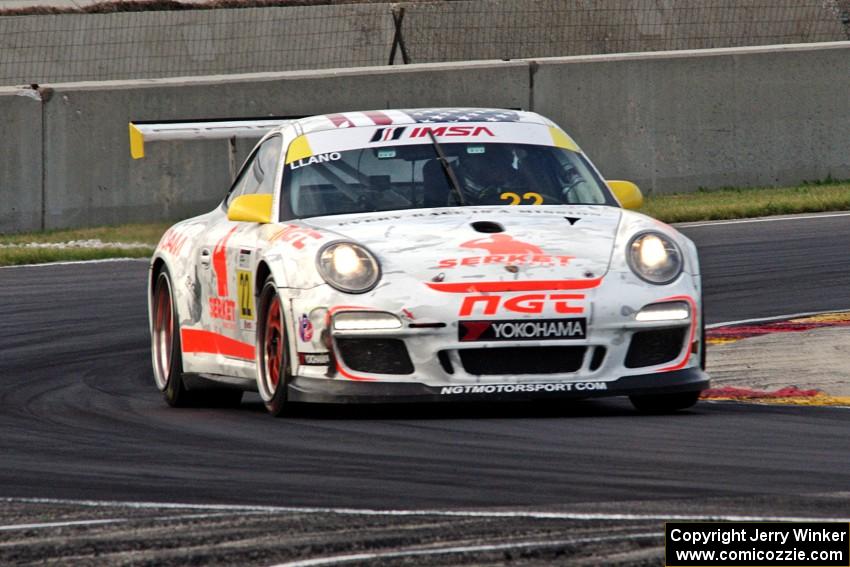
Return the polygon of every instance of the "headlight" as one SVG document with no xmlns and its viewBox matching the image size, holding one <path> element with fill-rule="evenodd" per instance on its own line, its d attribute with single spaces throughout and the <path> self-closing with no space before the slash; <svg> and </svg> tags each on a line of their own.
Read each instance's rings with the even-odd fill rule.
<svg viewBox="0 0 850 567">
<path fill-rule="evenodd" d="M 629 266 L 636 275 L 647 282 L 660 285 L 669 283 L 679 276 L 683 268 L 683 264 L 681 252 L 675 243 L 665 235 L 655 232 L 645 232 L 634 236 L 627 247 L 627 258 Z"/>
<path fill-rule="evenodd" d="M 363 293 L 368 291 L 376 285 L 380 277 L 380 268 L 376 259 L 365 247 L 349 242 L 333 242 L 324 246 L 319 252 L 317 258 L 317 266 L 320 274 L 325 281 L 333 287 L 341 291 L 351 293 Z"/>
</svg>

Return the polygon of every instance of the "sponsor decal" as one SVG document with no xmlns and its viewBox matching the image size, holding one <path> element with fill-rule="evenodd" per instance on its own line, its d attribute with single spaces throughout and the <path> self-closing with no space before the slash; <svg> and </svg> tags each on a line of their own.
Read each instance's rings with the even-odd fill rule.
<svg viewBox="0 0 850 567">
<path fill-rule="evenodd" d="M 330 364 L 330 353 L 304 353 L 298 352 L 299 362 L 301 365 L 326 366 Z"/>
<path fill-rule="evenodd" d="M 474 394 L 499 394 L 522 393 L 548 393 L 567 392 L 604 391 L 609 389 L 606 382 L 568 382 L 567 383 L 503 384 L 481 385 L 467 385 L 447 386 L 441 387 L 440 394 L 445 395 Z"/>
<path fill-rule="evenodd" d="M 237 268 L 244 270 L 250 270 L 251 266 L 251 258 L 252 250 L 248 249 L 240 249 L 237 259 Z"/>
<path fill-rule="evenodd" d="M 235 320 L 235 314 L 236 306 L 234 301 L 228 299 L 210 298 L 209 301 L 209 306 L 210 316 L 213 318 L 227 321 L 231 321 Z"/>
<path fill-rule="evenodd" d="M 298 323 L 299 331 L 299 336 L 303 342 L 309 342 L 312 340 L 314 332 L 314 328 L 312 323 L 307 315 L 303 314 L 300 318 Z"/>
<path fill-rule="evenodd" d="M 385 141 L 399 140 L 407 128 L 405 127 L 389 127 L 387 128 L 378 128 L 375 132 L 370 141 L 370 143 Z"/>
<path fill-rule="evenodd" d="M 285 227 L 271 236 L 269 240 L 270 243 L 278 241 L 287 242 L 297 249 L 303 249 L 308 238 L 317 239 L 322 239 L 322 234 L 314 230 L 308 228 L 295 225 L 285 225 Z"/>
<path fill-rule="evenodd" d="M 342 155 L 338 152 L 332 152 L 330 153 L 322 154 L 311 156 L 308 158 L 295 160 L 290 165 L 290 169 L 293 170 L 310 165 L 330 162 L 340 160 Z"/>
<path fill-rule="evenodd" d="M 468 241 L 460 244 L 460 248 L 478 249 L 486 251 L 488 255 L 478 256 L 469 256 L 461 258 L 448 258 L 439 261 L 435 269 L 449 269 L 457 267 L 495 264 L 516 265 L 551 266 L 565 266 L 575 257 L 566 255 L 548 255 L 538 246 L 518 240 L 509 235 L 501 233 L 485 238 Z"/>
<path fill-rule="evenodd" d="M 460 342 L 481 341 L 507 341 L 540 340 L 586 339 L 586 318 L 571 318 L 569 319 L 518 320 L 492 321 L 460 321 L 458 329 L 459 338 Z"/>
<path fill-rule="evenodd" d="M 179 254 L 188 237 L 181 234 L 173 229 L 169 229 L 163 236 L 158 246 L 158 249 L 176 256 Z"/>
<path fill-rule="evenodd" d="M 472 295 L 464 298 L 459 311 L 459 316 L 472 316 L 479 306 L 478 312 L 483 315 L 493 315 L 508 312 L 528 314 L 541 314 L 548 308 L 556 313 L 579 315 L 584 313 L 584 307 L 575 303 L 585 299 L 585 294 L 571 293 L 532 293 L 506 298 L 500 295 L 491 294 L 485 295 Z"/>
<path fill-rule="evenodd" d="M 482 126 L 445 126 L 433 127 L 427 126 L 425 127 L 416 127 L 412 129 L 408 137 L 411 138 L 429 138 L 432 133 L 435 137 L 475 137 L 485 135 L 491 137 L 496 137 L 489 128 Z"/>
</svg>

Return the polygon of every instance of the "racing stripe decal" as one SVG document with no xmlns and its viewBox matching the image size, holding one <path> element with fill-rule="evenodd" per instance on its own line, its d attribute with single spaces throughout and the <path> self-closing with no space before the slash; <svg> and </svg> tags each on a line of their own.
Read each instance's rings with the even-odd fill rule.
<svg viewBox="0 0 850 567">
<path fill-rule="evenodd" d="M 214 248 L 212 262 L 215 274 L 217 287 L 217 293 L 219 297 L 228 297 L 227 257 L 226 259 L 227 246 L 227 242 L 231 235 L 240 227 L 234 226 L 216 245 Z"/>
<path fill-rule="evenodd" d="M 325 117 L 330 120 L 333 124 L 337 128 L 350 126 L 350 122 L 346 117 L 341 114 L 330 114 Z"/>
<path fill-rule="evenodd" d="M 565 290 L 580 290 L 597 288 L 601 283 L 603 278 L 594 278 L 596 279 L 577 280 L 526 281 L 508 282 L 486 282 L 440 283 L 425 282 L 427 286 L 436 291 L 452 293 L 497 292 L 532 291 Z"/>
<path fill-rule="evenodd" d="M 181 329 L 181 344 L 183 353 L 202 354 L 219 354 L 230 357 L 253 361 L 255 357 L 255 349 L 253 345 L 241 342 L 217 333 L 198 329 Z"/>
<path fill-rule="evenodd" d="M 392 119 L 381 111 L 371 111 L 363 113 L 377 125 L 390 125 L 394 123 Z"/>
</svg>

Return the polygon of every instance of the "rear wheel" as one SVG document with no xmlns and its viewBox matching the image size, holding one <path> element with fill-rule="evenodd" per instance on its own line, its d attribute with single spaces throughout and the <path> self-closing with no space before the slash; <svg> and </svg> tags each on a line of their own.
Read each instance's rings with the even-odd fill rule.
<svg viewBox="0 0 850 567">
<path fill-rule="evenodd" d="M 153 309 L 152 348 L 154 375 L 157 386 L 163 394 L 166 401 L 171 407 L 182 407 L 190 405 L 191 398 L 183 382 L 183 375 L 179 328 L 174 308 L 174 304 L 170 274 L 167 268 L 162 268 L 157 277 L 153 299 Z"/>
<path fill-rule="evenodd" d="M 630 401 L 638 411 L 645 413 L 660 414 L 673 412 L 691 407 L 696 404 L 699 398 L 700 392 L 689 392 L 669 394 L 649 395 L 638 395 L 630 396 Z"/>
<path fill-rule="evenodd" d="M 290 376 L 288 345 L 283 305 L 273 280 L 270 275 L 264 283 L 260 296 L 260 315 L 258 328 L 257 343 L 259 351 L 257 380 L 259 392 L 269 413 L 276 417 L 282 415 L 287 402 L 287 388 Z"/>
<path fill-rule="evenodd" d="M 243 391 L 231 389 L 188 390 L 183 379 L 182 352 L 181 346 L 179 324 L 175 306 L 172 283 L 168 269 L 163 267 L 157 276 L 153 299 L 152 353 L 154 376 L 157 385 L 169 406 L 176 407 L 203 406 L 224 407 L 234 407 L 241 403 Z"/>
</svg>

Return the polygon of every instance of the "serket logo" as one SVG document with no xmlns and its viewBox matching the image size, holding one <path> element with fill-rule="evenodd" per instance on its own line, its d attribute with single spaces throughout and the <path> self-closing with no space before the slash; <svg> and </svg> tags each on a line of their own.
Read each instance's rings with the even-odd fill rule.
<svg viewBox="0 0 850 567">
<path fill-rule="evenodd" d="M 374 134 L 370 141 L 371 143 L 385 141 L 399 140 L 406 129 L 406 127 L 389 127 L 387 128 L 378 128 Z"/>
<path fill-rule="evenodd" d="M 451 258 L 440 260 L 437 265 L 436 269 L 447 269 L 462 266 L 475 266 L 492 264 L 553 266 L 565 266 L 575 257 L 566 255 L 546 255 L 539 246 L 518 240 L 507 234 L 499 233 L 486 238 L 471 240 L 460 244 L 460 248 L 479 249 L 485 251 L 489 254 L 482 256 L 470 256 L 462 258 Z"/>
<path fill-rule="evenodd" d="M 309 342 L 312 340 L 314 332 L 313 324 L 306 315 L 302 315 L 299 321 L 299 336 L 303 342 Z"/>
</svg>

